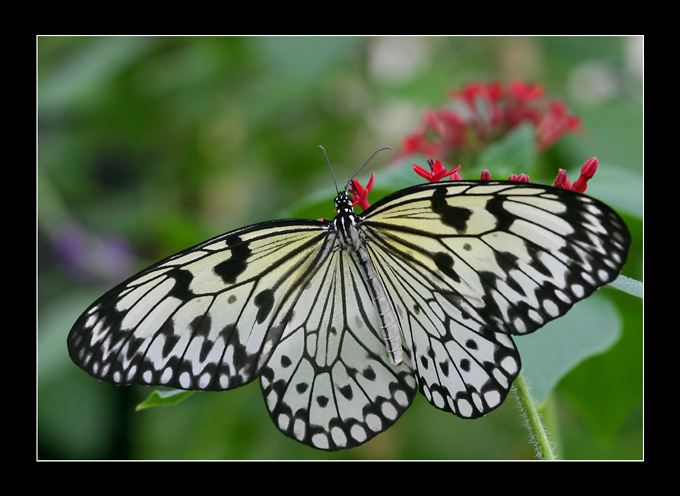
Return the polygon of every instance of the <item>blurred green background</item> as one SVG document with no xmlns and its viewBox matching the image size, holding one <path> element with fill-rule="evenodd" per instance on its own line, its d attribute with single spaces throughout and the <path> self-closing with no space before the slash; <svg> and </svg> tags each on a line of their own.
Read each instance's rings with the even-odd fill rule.
<svg viewBox="0 0 680 496">
<path fill-rule="evenodd" d="M 81 312 L 107 289 L 151 263 L 205 239 L 251 223 L 288 216 L 309 199 L 327 198 L 329 208 L 318 216 L 332 217 L 333 183 L 319 144 L 325 147 L 342 185 L 379 146 L 399 148 L 402 138 L 418 126 L 424 109 L 444 106 L 450 89 L 475 81 L 522 79 L 544 85 L 549 95 L 566 100 L 570 110 L 582 119 L 583 131 L 563 138 L 547 154 L 556 166 L 576 171 L 591 155 L 599 157 L 601 169 L 588 192 L 607 191 L 606 181 L 621 178 L 634 191 L 608 202 L 624 216 L 634 236 L 633 248 L 624 274 L 642 281 L 642 37 L 37 37 L 38 96 L 38 239 L 37 457 L 45 459 L 530 459 L 535 455 L 512 395 L 498 410 L 477 421 L 465 421 L 432 408 L 421 395 L 393 428 L 358 449 L 333 453 L 314 450 L 282 436 L 270 420 L 257 382 L 230 392 L 196 394 L 176 406 L 135 412 L 134 408 L 151 390 L 139 387 L 118 387 L 94 380 L 71 363 L 66 351 L 66 335 Z M 642 301 L 607 288 L 623 323 L 617 342 L 606 352 L 586 360 L 563 377 L 546 405 L 546 416 L 561 457 L 575 459 L 642 459 Z M 387 166 L 392 152 L 381 152 L 361 180 Z M 462 169 L 465 179 L 480 176 Z"/>
</svg>

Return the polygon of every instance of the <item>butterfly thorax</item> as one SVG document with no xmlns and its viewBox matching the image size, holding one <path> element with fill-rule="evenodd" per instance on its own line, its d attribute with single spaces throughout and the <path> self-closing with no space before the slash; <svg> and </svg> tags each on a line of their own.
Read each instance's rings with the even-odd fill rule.
<svg viewBox="0 0 680 496">
<path fill-rule="evenodd" d="M 354 212 L 352 202 L 347 193 L 339 193 L 335 200 L 337 215 L 333 222 L 334 227 L 337 233 L 339 246 L 340 248 L 355 251 L 360 248 L 361 242 L 358 229 L 358 217 Z"/>
</svg>

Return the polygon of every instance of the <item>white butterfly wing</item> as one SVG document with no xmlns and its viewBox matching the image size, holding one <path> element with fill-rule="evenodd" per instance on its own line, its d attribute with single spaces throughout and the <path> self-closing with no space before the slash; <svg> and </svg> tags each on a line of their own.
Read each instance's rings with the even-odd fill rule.
<svg viewBox="0 0 680 496">
<path fill-rule="evenodd" d="M 529 333 L 565 313 L 574 303 L 615 278 L 625 262 L 630 237 L 624 223 L 609 207 L 589 197 L 565 190 L 517 182 L 472 182 L 456 181 L 408 188 L 387 197 L 366 211 L 362 225 L 371 259 L 384 284 L 408 346 L 422 392 L 433 405 L 463 417 L 479 417 L 501 404 L 521 367 L 520 358 L 510 336 Z"/>
<path fill-rule="evenodd" d="M 275 221 L 237 230 L 212 239 L 155 264 L 110 291 L 93 304 L 76 322 L 68 337 L 69 353 L 74 362 L 96 378 L 120 384 L 140 384 L 169 386 L 182 389 L 215 390 L 231 389 L 252 381 L 259 373 L 276 346 L 292 312 L 293 297 L 310 263 L 328 238 L 328 224 L 314 221 Z"/>
<path fill-rule="evenodd" d="M 381 333 L 376 306 L 371 300 L 367 286 L 351 253 L 341 250 L 332 250 L 316 268 L 314 274 L 297 297 L 294 314 L 269 362 L 262 373 L 261 383 L 266 403 L 273 421 L 283 433 L 304 443 L 326 450 L 344 449 L 362 444 L 393 424 L 410 405 L 417 391 L 417 385 L 407 352 L 401 365 L 391 365 Z"/>
</svg>

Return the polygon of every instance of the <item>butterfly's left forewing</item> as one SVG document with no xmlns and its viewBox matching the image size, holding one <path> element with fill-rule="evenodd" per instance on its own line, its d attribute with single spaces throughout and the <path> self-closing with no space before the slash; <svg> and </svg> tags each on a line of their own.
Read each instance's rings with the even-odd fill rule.
<svg viewBox="0 0 680 496">
<path fill-rule="evenodd" d="M 327 224 L 314 221 L 274 221 L 234 231 L 210 240 L 157 263 L 108 292 L 90 307 L 76 322 L 68 337 L 69 353 L 74 362 L 93 376 L 113 383 L 170 386 L 183 389 L 221 390 L 231 389 L 251 381 L 257 376 L 273 351 L 292 313 L 292 295 L 304 279 L 307 269 L 328 236 Z"/>
</svg>

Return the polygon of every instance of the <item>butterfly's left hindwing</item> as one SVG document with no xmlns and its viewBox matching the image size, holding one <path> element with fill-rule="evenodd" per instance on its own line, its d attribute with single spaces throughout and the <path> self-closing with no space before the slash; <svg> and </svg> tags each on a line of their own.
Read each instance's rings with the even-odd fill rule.
<svg viewBox="0 0 680 496">
<path fill-rule="evenodd" d="M 294 314 L 262 375 L 261 383 L 266 403 L 275 424 L 286 435 L 315 447 L 328 450 L 344 449 L 362 444 L 392 425 L 410 405 L 417 391 L 417 385 L 408 354 L 400 365 L 391 364 L 381 333 L 378 314 L 355 258 L 347 251 L 335 249 L 316 270 L 303 289 L 297 295 Z"/>
<path fill-rule="evenodd" d="M 240 386 L 256 378 L 276 346 L 292 312 L 291 295 L 328 234 L 327 225 L 313 221 L 275 221 L 227 233 L 161 261 L 113 289 L 92 305 L 73 326 L 68 338 L 69 353 L 74 362 L 93 376 L 114 383 L 170 386 L 183 389 L 224 390 Z"/>
</svg>

